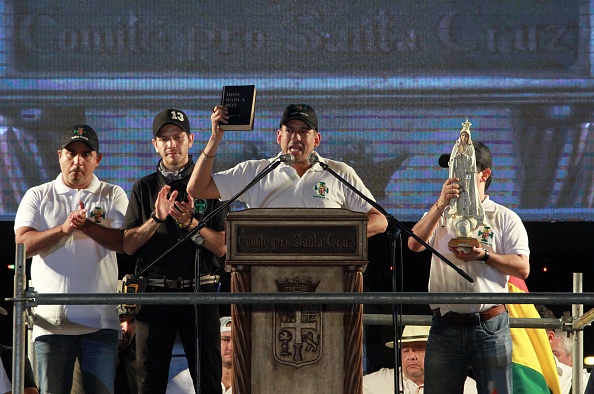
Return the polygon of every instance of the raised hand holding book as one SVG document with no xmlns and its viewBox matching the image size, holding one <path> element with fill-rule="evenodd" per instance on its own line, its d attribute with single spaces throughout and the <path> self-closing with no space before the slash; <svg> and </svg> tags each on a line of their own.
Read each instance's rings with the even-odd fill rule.
<svg viewBox="0 0 594 394">
<path fill-rule="evenodd" d="M 227 108 L 229 118 L 227 124 L 220 123 L 221 130 L 253 130 L 256 98 L 256 90 L 255 85 L 237 85 L 235 86 L 223 86 L 221 101 L 221 105 Z"/>
</svg>

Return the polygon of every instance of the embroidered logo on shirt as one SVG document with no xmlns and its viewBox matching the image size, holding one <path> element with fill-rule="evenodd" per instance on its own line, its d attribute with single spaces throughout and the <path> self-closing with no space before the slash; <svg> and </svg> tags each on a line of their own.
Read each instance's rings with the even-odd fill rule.
<svg viewBox="0 0 594 394">
<path fill-rule="evenodd" d="M 100 207 L 96 207 L 92 210 L 91 214 L 92 218 L 93 218 L 95 223 L 100 224 L 101 224 L 101 219 L 105 219 L 105 211 Z"/>
<path fill-rule="evenodd" d="M 480 243 L 492 246 L 492 240 L 494 235 L 491 228 L 487 226 L 484 226 L 483 229 L 478 231 L 478 235 L 480 238 Z"/>
<path fill-rule="evenodd" d="M 207 204 L 206 200 L 200 199 L 195 199 L 193 208 L 196 213 L 200 214 L 204 214 L 206 210 L 207 206 Z"/>
<path fill-rule="evenodd" d="M 314 197 L 326 199 L 326 195 L 329 191 L 328 187 L 327 187 L 325 182 L 321 182 L 321 181 L 316 185 L 314 186 L 314 190 L 318 191 L 317 192 L 317 195 L 314 195 Z"/>
</svg>

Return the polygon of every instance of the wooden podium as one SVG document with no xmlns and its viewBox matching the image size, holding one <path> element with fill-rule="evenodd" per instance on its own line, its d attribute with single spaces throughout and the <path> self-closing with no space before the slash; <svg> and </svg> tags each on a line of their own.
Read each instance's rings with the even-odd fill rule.
<svg viewBox="0 0 594 394">
<path fill-rule="evenodd" d="M 232 306 L 234 362 L 233 394 L 281 393 L 285 394 L 330 393 L 362 394 L 362 305 L 253 305 L 239 304 Z M 340 209 L 249 209 L 228 214 L 226 231 L 227 247 L 226 270 L 231 272 L 231 292 L 238 293 L 318 292 L 323 293 L 361 292 L 363 287 L 362 273 L 367 264 L 366 214 Z"/>
</svg>

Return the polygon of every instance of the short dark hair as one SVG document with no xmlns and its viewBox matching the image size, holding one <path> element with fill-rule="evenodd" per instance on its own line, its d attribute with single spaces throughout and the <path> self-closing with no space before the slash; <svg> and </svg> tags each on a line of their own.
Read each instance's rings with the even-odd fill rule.
<svg viewBox="0 0 594 394">
<path fill-rule="evenodd" d="M 556 315 L 555 317 L 554 312 L 544 305 L 538 304 L 539 305 L 535 305 L 535 308 L 539 314 L 541 318 L 556 318 Z"/>
<path fill-rule="evenodd" d="M 475 158 L 477 170 L 483 171 L 487 168 L 493 170 L 492 158 L 490 150 L 486 145 L 479 141 L 473 140 L 473 144 L 475 151 Z M 492 176 L 491 174 L 485 183 L 485 191 L 488 189 L 492 181 Z"/>
</svg>

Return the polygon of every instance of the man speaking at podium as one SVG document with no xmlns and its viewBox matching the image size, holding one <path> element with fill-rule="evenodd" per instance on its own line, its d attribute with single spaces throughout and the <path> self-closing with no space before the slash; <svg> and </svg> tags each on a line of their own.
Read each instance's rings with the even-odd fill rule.
<svg viewBox="0 0 594 394">
<path fill-rule="evenodd" d="M 316 161 L 326 163 L 336 172 L 358 190 L 368 197 L 373 198 L 369 191 L 352 168 L 344 163 L 319 157 L 314 151 L 321 141 L 316 113 L 311 106 L 304 104 L 291 104 L 285 110 L 281 119 L 276 139 L 281 149 L 281 155 L 275 158 L 243 161 L 232 168 L 212 175 L 213 160 L 225 132 L 219 127 L 219 122 L 227 124 L 228 118 L 226 107 L 216 105 L 211 115 L 212 131 L 210 139 L 198 159 L 188 185 L 188 193 L 195 198 L 217 198 L 228 200 L 239 192 L 267 167 L 276 161 L 283 161 L 280 166 L 238 197 L 238 201 L 242 201 L 250 208 L 342 208 L 357 212 L 365 212 L 368 218 L 367 229 L 367 237 L 384 232 L 388 226 L 385 216 L 332 175 L 319 166 L 315 166 Z M 311 155 L 316 155 L 315 160 L 310 161 Z"/>
</svg>

